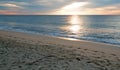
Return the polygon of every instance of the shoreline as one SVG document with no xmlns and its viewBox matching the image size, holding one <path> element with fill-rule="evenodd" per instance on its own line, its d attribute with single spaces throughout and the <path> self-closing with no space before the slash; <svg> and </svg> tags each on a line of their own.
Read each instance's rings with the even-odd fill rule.
<svg viewBox="0 0 120 70">
<path fill-rule="evenodd" d="M 119 47 L 112 45 L 94 42 L 84 41 L 81 40 L 77 41 L 63 39 L 54 37 L 39 35 L 37 35 L 25 33 L 10 31 L 0 30 L 0 69 L 3 70 L 13 69 L 22 70 L 20 69 L 27 70 L 34 69 L 49 70 L 53 69 L 54 70 L 92 70 L 118 70 L 120 66 L 120 47 Z"/>
<path fill-rule="evenodd" d="M 20 37 L 22 36 L 22 37 L 24 36 L 27 37 L 28 36 L 34 37 L 35 39 L 37 37 L 39 38 L 39 37 L 42 38 L 42 37 L 46 39 L 48 38 L 50 38 L 51 40 L 58 40 L 59 41 L 60 40 L 60 41 L 64 41 L 69 43 L 69 42 L 72 42 L 75 43 L 76 42 L 77 44 L 81 42 L 81 43 L 88 43 L 88 44 L 97 44 L 97 45 L 101 45 L 106 47 L 106 46 L 111 48 L 120 48 L 120 46 L 119 45 L 108 44 L 108 43 L 101 43 L 101 42 L 88 41 L 88 40 L 73 39 L 75 38 L 57 37 L 57 36 L 49 36 L 49 35 L 44 35 L 44 34 L 32 34 L 32 33 L 16 32 L 16 31 L 0 30 L 1 35 L 3 33 L 5 33 L 5 36 L 7 32 L 8 32 L 9 35 L 8 36 L 11 36 L 11 37 L 14 36 L 14 34 L 17 34 L 18 35 L 18 37 L 20 36 Z M 48 42 L 50 42 L 49 39 L 48 39 Z M 3 32 L 1 33 L 1 32 Z M 4 34 L 3 34 L 4 35 Z M 16 35 L 15 35 L 16 36 Z M 63 43 L 62 44 L 63 44 Z M 74 46 L 74 45 L 73 46 Z"/>
<path fill-rule="evenodd" d="M 0 30 L 1 31 L 6 31 L 15 32 L 27 34 L 36 35 L 45 36 L 49 37 L 53 37 L 67 40 L 71 40 L 75 41 L 76 40 L 81 41 L 92 42 L 99 43 L 103 44 L 110 45 L 118 47 L 120 47 L 119 43 L 117 43 L 105 42 L 94 40 L 90 40 L 88 39 L 87 41 L 87 38 L 85 39 L 73 38 L 69 37 L 65 36 L 67 37 L 62 36 L 58 36 L 45 34 L 39 33 L 29 31 L 25 31 L 21 30 L 23 31 L 19 30 L 21 31 L 17 30 L 19 31 L 15 30 Z"/>
<path fill-rule="evenodd" d="M 76 39 L 72 38 L 60 37 L 52 36 L 54 37 L 66 40 L 71 41 L 75 41 L 82 42 L 80 41 L 92 43 L 96 43 L 105 45 L 117 47 L 120 47 L 120 45 L 116 45 L 108 43 L 98 42 L 93 41 L 85 40 Z"/>
<path fill-rule="evenodd" d="M 22 32 L 14 31 L 4 30 L 0 30 L 1 31 L 11 32 L 15 33 L 28 34 L 34 36 L 42 36 L 54 38 L 59 39 L 70 41 L 76 41 L 81 42 L 82 41 L 83 42 L 96 43 L 110 46 L 119 47 L 120 47 L 120 45 L 118 45 L 107 43 L 99 42 L 95 41 L 97 42 L 94 41 L 84 40 L 71 38 L 65 37 L 53 36 L 42 34 L 38 34 L 30 33 Z"/>
</svg>

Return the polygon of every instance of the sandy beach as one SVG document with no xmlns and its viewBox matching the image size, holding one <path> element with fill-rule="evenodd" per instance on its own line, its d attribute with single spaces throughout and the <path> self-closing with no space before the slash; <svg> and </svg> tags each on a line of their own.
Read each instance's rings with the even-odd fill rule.
<svg viewBox="0 0 120 70">
<path fill-rule="evenodd" d="M 23 33 L 10 31 L 6 31 L 0 30 L 0 70 L 120 70 L 120 46 L 118 46 L 106 44 L 101 43 L 93 42 L 78 40 L 69 40 L 61 38 L 51 37 L 42 35 L 38 35 Z"/>
</svg>

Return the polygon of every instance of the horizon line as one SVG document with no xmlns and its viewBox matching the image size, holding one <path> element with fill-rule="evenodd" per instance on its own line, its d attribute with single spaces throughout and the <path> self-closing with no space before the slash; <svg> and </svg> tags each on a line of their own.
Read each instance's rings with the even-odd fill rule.
<svg viewBox="0 0 120 70">
<path fill-rule="evenodd" d="M 28 16 L 72 16 L 75 14 L 71 15 L 73 14 L 67 15 L 60 15 L 56 14 L 58 15 L 48 14 L 42 14 L 44 15 L 40 14 L 39 15 L 33 14 L 0 14 L 0 16 L 4 15 L 3 16 L 5 15 L 10 16 L 8 15 L 13 16 L 25 16 L 23 15 Z M 113 15 L 120 16 L 120 14 L 89 14 L 91 15 L 86 14 L 86 15 L 74 15 L 76 16 L 87 16 L 94 15 L 92 16 L 97 15 L 95 16 L 99 15 L 103 16 L 101 15 L 105 16 L 103 15 L 113 16 L 111 15 L 115 16 Z"/>
</svg>

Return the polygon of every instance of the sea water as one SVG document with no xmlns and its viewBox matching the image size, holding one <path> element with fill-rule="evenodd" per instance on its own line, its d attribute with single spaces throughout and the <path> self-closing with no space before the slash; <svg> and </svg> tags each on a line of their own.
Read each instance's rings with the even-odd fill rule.
<svg viewBox="0 0 120 70">
<path fill-rule="evenodd" d="M 120 45 L 120 16 L 116 15 L 84 15 L 1 15 L 0 18 L 0 30 L 7 30 L 20 32 L 31 33 L 38 34 L 42 34 L 52 36 L 61 37 L 77 39 L 91 41 L 99 42 L 104 43 L 116 45 Z"/>
</svg>

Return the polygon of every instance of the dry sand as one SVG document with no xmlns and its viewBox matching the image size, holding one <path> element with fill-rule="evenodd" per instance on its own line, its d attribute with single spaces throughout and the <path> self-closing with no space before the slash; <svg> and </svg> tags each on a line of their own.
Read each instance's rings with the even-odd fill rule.
<svg viewBox="0 0 120 70">
<path fill-rule="evenodd" d="M 99 43 L 95 42 L 83 41 L 82 40 L 76 41 L 72 41 L 64 39 L 53 37 L 45 36 L 41 35 L 37 35 L 22 33 L 17 32 L 7 31 L 0 30 L 0 70 L 120 70 L 120 46 L 116 46 L 112 45 Z"/>
</svg>

